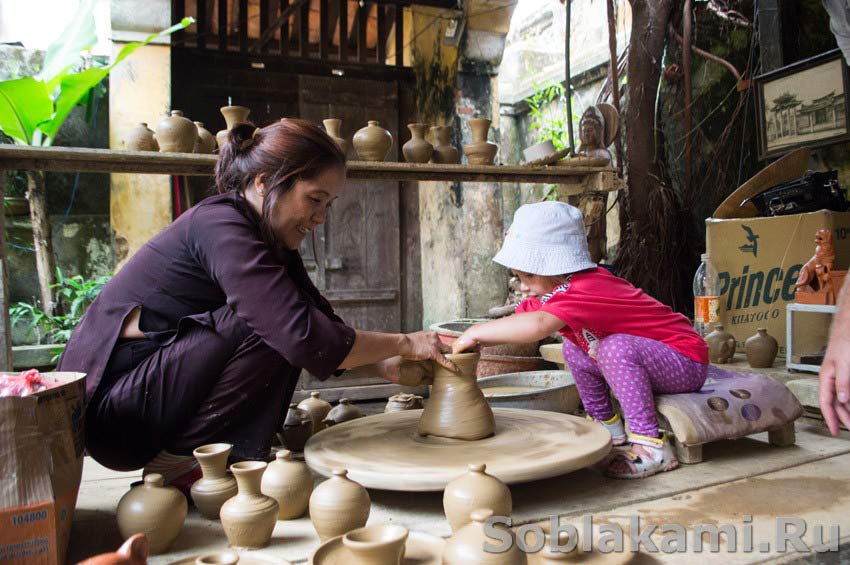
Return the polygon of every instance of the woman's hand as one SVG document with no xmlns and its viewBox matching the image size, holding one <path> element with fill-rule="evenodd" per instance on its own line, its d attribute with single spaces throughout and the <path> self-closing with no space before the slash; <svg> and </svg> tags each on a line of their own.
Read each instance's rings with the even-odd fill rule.
<svg viewBox="0 0 850 565">
<path fill-rule="evenodd" d="M 831 338 L 820 370 L 819 381 L 819 402 L 821 411 L 832 435 L 839 435 L 839 420 L 845 427 L 850 428 L 850 335 L 834 334 Z M 838 328 L 833 328 L 834 333 Z"/>
<path fill-rule="evenodd" d="M 422 331 L 403 335 L 405 336 L 400 349 L 401 358 L 411 361 L 419 361 L 432 360 L 438 363 L 447 369 L 454 372 L 460 372 L 454 363 L 445 358 L 444 354 L 451 351 L 448 345 L 441 342 L 436 332 L 430 331 Z"/>
</svg>

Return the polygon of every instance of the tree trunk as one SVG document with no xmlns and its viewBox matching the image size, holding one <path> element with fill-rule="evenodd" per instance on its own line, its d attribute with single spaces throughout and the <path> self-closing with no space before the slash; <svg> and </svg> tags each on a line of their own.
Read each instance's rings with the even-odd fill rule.
<svg viewBox="0 0 850 565">
<path fill-rule="evenodd" d="M 8 267 L 6 261 L 5 228 L 5 208 L 3 204 L 7 179 L 5 170 L 0 169 L 0 371 L 12 371 L 13 367 L 12 361 L 11 338 L 11 332 L 9 310 Z"/>
<path fill-rule="evenodd" d="M 55 265 L 52 247 L 51 232 L 47 210 L 44 172 L 38 171 L 31 171 L 27 173 L 28 179 L 28 190 L 26 196 L 29 202 L 33 233 L 34 246 L 36 255 L 36 264 L 41 296 L 41 306 L 43 311 L 49 314 L 53 314 L 56 308 L 52 286 L 55 281 Z"/>
</svg>

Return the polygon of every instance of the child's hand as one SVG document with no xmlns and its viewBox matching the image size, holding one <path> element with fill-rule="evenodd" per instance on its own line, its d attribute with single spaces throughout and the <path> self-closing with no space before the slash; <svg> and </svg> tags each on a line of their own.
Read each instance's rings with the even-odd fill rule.
<svg viewBox="0 0 850 565">
<path fill-rule="evenodd" d="M 452 353 L 455 354 L 475 348 L 479 345 L 479 340 L 476 335 L 475 327 L 471 327 L 464 332 L 458 339 L 453 342 L 452 347 Z"/>
</svg>

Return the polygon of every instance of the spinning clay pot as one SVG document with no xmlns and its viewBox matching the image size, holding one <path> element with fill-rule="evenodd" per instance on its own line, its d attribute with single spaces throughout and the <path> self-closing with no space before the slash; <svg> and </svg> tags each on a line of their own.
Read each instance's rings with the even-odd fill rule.
<svg viewBox="0 0 850 565">
<path fill-rule="evenodd" d="M 405 543 L 409 534 L 408 529 L 402 526 L 385 524 L 376 526 L 364 527 L 353 530 L 345 534 L 342 539 L 343 545 L 351 552 L 354 565 L 400 565 L 405 552 Z"/>
<path fill-rule="evenodd" d="M 332 477 L 315 488 L 309 500 L 309 510 L 311 520 L 322 542 L 334 537 L 342 535 L 354 529 L 362 527 L 366 524 L 370 513 L 371 501 L 365 488 L 347 477 L 347 469 L 334 469 Z"/>
<path fill-rule="evenodd" d="M 459 161 L 459 152 L 451 143 L 452 126 L 433 126 L 431 129 L 432 135 L 435 141 L 434 150 L 432 157 L 432 162 L 436 164 L 457 164 Z"/>
<path fill-rule="evenodd" d="M 285 450 L 276 452 L 276 460 L 269 464 L 263 475 L 261 483 L 261 492 L 266 495 L 275 499 L 279 506 L 278 519 L 287 520 L 302 517 L 307 510 L 311 493 L 313 489 L 313 478 L 305 462 L 292 460 L 291 451 Z"/>
<path fill-rule="evenodd" d="M 328 427 L 365 416 L 360 408 L 352 404 L 348 398 L 343 398 L 336 407 L 332 408 L 327 417 L 323 419 L 323 424 Z"/>
<path fill-rule="evenodd" d="M 203 122 L 195 121 L 194 123 L 198 132 L 198 137 L 193 152 L 200 154 L 211 154 L 215 151 L 217 143 L 215 138 L 204 126 Z"/>
<path fill-rule="evenodd" d="M 192 153 L 198 136 L 198 130 L 194 123 L 183 116 L 183 112 L 178 110 L 172 110 L 169 116 L 165 117 L 159 122 L 158 127 L 154 136 L 159 146 L 160 152 Z"/>
<path fill-rule="evenodd" d="M 428 128 L 428 124 L 418 123 L 407 124 L 407 126 L 411 133 L 412 137 L 409 141 L 402 146 L 402 151 L 406 161 L 412 163 L 429 163 L 434 152 L 433 146 L 425 140 L 424 136 Z"/>
<path fill-rule="evenodd" d="M 312 430 L 313 434 L 317 433 L 325 428 L 323 421 L 332 408 L 328 402 L 320 398 L 319 392 L 311 392 L 310 397 L 303 400 L 296 406 L 307 413 L 310 417 L 312 421 Z"/>
<path fill-rule="evenodd" d="M 734 356 L 736 349 L 736 342 L 734 336 L 730 333 L 725 331 L 723 325 L 717 325 L 713 331 L 704 338 L 709 347 L 709 360 L 711 363 L 720 364 L 730 363 Z"/>
<path fill-rule="evenodd" d="M 393 138 L 389 131 L 381 127 L 377 121 L 368 121 L 368 126 L 361 129 L 356 132 L 353 138 L 354 147 L 360 159 L 367 161 L 384 161 L 392 145 Z"/>
<path fill-rule="evenodd" d="M 348 142 L 340 136 L 342 120 L 340 119 L 325 119 L 323 122 L 326 131 L 328 135 L 339 147 L 344 154 L 347 153 L 348 147 Z"/>
<path fill-rule="evenodd" d="M 186 499 L 178 489 L 165 485 L 164 476 L 155 473 L 145 476 L 143 484 L 133 488 L 120 499 L 117 509 L 117 520 L 120 533 L 125 539 L 137 533 L 145 534 L 148 540 L 150 554 L 155 555 L 167 551 L 177 537 L 186 517 L 188 506 Z"/>
<path fill-rule="evenodd" d="M 510 516 L 512 509 L 512 500 L 509 488 L 501 481 L 495 477 L 486 473 L 486 464 L 470 464 L 469 472 L 448 483 L 444 491 L 443 500 L 444 511 L 453 532 L 457 532 L 461 527 L 469 523 L 471 513 L 475 510 L 481 508 L 490 508 L 497 516 Z"/>
<path fill-rule="evenodd" d="M 134 151 L 159 151 L 159 147 L 154 137 L 154 132 L 148 128 L 147 123 L 140 123 L 135 127 L 129 131 L 124 140 L 126 150 Z"/>
<path fill-rule="evenodd" d="M 496 544 L 500 542 L 496 539 L 490 538 L 485 534 L 484 527 L 485 521 L 494 515 L 493 511 L 488 509 L 479 509 L 472 512 L 470 516 L 471 521 L 456 532 L 448 539 L 443 555 L 443 565 L 526 565 L 526 557 L 517 544 L 512 542 L 509 551 L 501 553 L 489 553 L 484 550 L 484 543 Z M 513 537 L 513 533 L 505 527 L 506 532 Z"/>
<path fill-rule="evenodd" d="M 281 432 L 278 436 L 282 444 L 290 450 L 295 451 L 302 451 L 307 441 L 312 434 L 313 428 L 312 418 L 306 411 L 299 408 L 296 403 L 291 403 Z"/>
<path fill-rule="evenodd" d="M 261 493 L 261 479 L 268 464 L 258 461 L 244 461 L 232 464 L 230 468 L 238 483 L 238 494 L 224 503 L 220 512 L 221 522 L 229 543 L 233 547 L 254 549 L 264 547 L 269 543 L 277 520 L 279 509 L 276 500 Z"/>
<path fill-rule="evenodd" d="M 778 352 L 778 341 L 767 333 L 766 328 L 758 328 L 757 333 L 746 340 L 745 345 L 746 357 L 751 367 L 756 368 L 768 368 L 772 366 Z"/>
<path fill-rule="evenodd" d="M 487 141 L 487 135 L 491 124 L 491 120 L 479 118 L 474 118 L 469 120 L 469 124 L 472 132 L 472 142 L 464 147 L 464 152 L 470 165 L 492 165 L 498 149 L 497 145 L 491 142 Z"/>
<path fill-rule="evenodd" d="M 221 506 L 228 500 L 237 494 L 237 481 L 226 473 L 227 460 L 232 448 L 231 444 L 219 443 L 202 446 L 194 450 L 193 454 L 200 464 L 203 474 L 202 478 L 194 483 L 191 488 L 191 496 L 194 503 L 203 516 L 212 520 L 218 519 Z"/>
</svg>

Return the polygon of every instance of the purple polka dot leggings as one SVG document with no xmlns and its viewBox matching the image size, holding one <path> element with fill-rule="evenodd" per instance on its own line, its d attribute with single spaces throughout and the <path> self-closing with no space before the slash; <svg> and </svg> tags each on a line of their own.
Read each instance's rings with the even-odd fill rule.
<svg viewBox="0 0 850 565">
<path fill-rule="evenodd" d="M 564 340 L 563 349 L 565 360 L 573 376 L 586 411 L 590 416 L 600 421 L 609 420 L 615 415 L 609 394 L 610 389 L 622 407 L 624 417 L 631 432 L 652 437 L 658 437 L 658 427 L 653 393 L 681 393 L 698 391 L 702 386 L 706 378 L 707 365 L 691 360 L 660 341 L 624 334 L 611 334 L 599 342 L 595 361 L 577 345 L 569 340 Z"/>
</svg>

